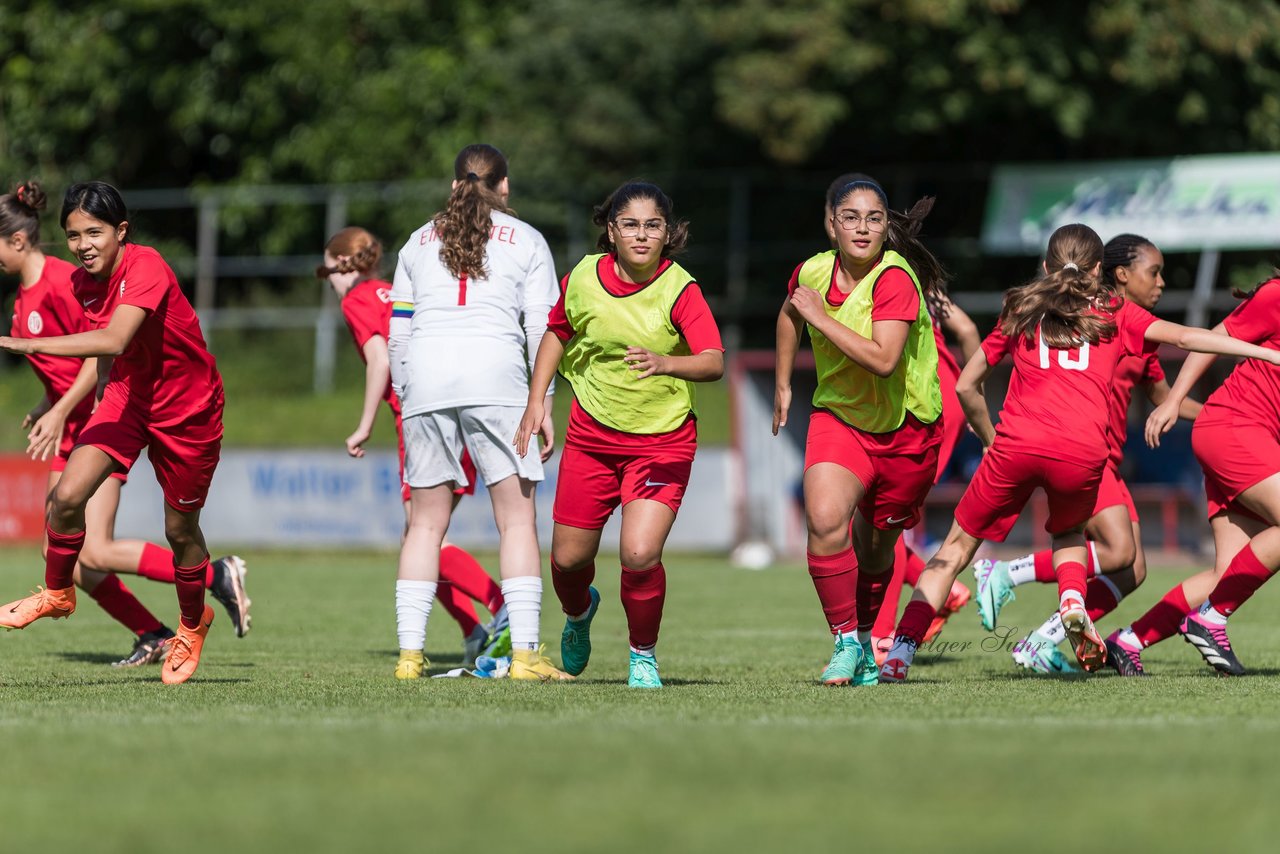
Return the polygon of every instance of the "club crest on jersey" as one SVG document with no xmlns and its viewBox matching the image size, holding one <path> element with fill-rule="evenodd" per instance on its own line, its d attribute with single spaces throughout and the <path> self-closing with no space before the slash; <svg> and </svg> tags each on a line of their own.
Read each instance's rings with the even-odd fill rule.
<svg viewBox="0 0 1280 854">
<path fill-rule="evenodd" d="M 32 311 L 27 318 L 27 328 L 30 334 L 35 335 L 39 335 L 43 329 L 43 320 L 40 314 L 36 311 Z"/>
<path fill-rule="evenodd" d="M 120 286 L 119 292 L 121 299 L 125 293 L 126 280 L 122 279 Z"/>
</svg>

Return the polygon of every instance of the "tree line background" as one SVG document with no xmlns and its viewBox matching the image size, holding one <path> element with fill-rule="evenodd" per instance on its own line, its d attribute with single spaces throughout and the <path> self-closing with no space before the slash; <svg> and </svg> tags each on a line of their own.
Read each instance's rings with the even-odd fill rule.
<svg viewBox="0 0 1280 854">
<path fill-rule="evenodd" d="M 985 259 L 976 247 L 990 167 L 999 162 L 1132 158 L 1280 150 L 1280 6 L 1258 0 L 1097 0 L 1051 3 L 1016 0 L 654 0 L 648 3 L 614 0 L 391 0 L 228 3 L 224 0 L 95 0 L 73 3 L 7 2 L 0 11 L 0 175 L 8 183 L 37 176 L 56 194 L 70 181 L 104 178 L 128 191 L 148 188 L 447 179 L 456 150 L 473 140 L 496 143 L 511 159 L 514 206 L 562 248 L 589 240 L 588 207 L 622 179 L 642 175 L 663 183 L 693 226 L 692 268 L 725 312 L 745 327 L 747 343 L 767 343 L 785 279 L 794 264 L 821 247 L 821 193 L 835 174 L 856 169 L 880 176 L 898 207 L 927 192 L 939 197 L 925 232 L 956 275 L 956 290 L 1001 290 L 1030 274 L 1028 259 Z M 318 253 L 324 232 L 321 211 L 242 205 L 224 215 L 221 254 Z M 439 191 L 391 203 L 354 205 L 350 218 L 373 225 L 391 250 L 443 201 Z M 747 291 L 728 295 L 718 281 L 731 227 L 747 234 Z M 298 280 L 228 282 L 220 300 L 284 299 L 307 278 L 302 268 Z M 193 212 L 146 217 L 143 241 L 192 242 Z M 1267 258 L 1238 252 L 1224 275 L 1250 278 Z M 1195 258 L 1171 258 L 1170 286 L 1190 285 Z M 52 212 L 44 240 L 61 238 Z"/>
</svg>

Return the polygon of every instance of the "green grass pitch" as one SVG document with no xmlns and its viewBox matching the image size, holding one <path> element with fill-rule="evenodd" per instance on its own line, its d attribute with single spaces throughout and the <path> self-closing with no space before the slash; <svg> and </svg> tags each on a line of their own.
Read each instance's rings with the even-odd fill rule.
<svg viewBox="0 0 1280 854">
<path fill-rule="evenodd" d="M 393 555 L 364 553 L 248 553 L 255 630 L 237 641 L 220 611 L 195 681 L 174 689 L 160 685 L 158 669 L 122 672 L 106 665 L 127 651 L 130 639 L 84 596 L 75 617 L 0 636 L 0 851 L 193 852 L 516 851 L 1050 851 L 1271 850 L 1280 694 L 1280 589 L 1263 591 L 1233 622 L 1233 638 L 1253 676 L 1219 679 L 1177 637 L 1148 652 L 1150 680 L 1034 678 L 1016 671 L 1000 638 L 982 634 L 972 604 L 942 634 L 949 649 L 921 660 L 908 685 L 834 690 L 813 683 L 830 650 L 809 579 L 795 564 L 757 573 L 733 569 L 722 559 L 672 556 L 660 659 L 667 689 L 649 694 L 625 690 L 625 632 L 612 561 L 599 561 L 604 605 L 593 629 L 595 657 L 580 681 L 559 686 L 455 679 L 394 682 Z M 0 550 L 0 594 L 16 598 L 41 579 L 37 549 Z M 1003 616 L 1006 631 L 1027 630 L 1054 606 L 1053 590 L 1023 588 Z M 1101 626 L 1107 631 L 1134 617 L 1186 570 L 1154 570 L 1146 586 Z M 428 632 L 428 652 L 440 670 L 457 660 L 461 635 L 439 609 Z M 177 617 L 172 589 L 130 578 L 129 585 L 168 622 Z M 548 583 L 542 634 L 557 659 L 560 622 Z"/>
</svg>

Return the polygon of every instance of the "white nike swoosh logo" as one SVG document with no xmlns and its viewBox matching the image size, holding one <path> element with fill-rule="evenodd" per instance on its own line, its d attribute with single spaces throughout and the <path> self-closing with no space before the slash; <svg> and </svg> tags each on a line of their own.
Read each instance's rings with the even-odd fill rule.
<svg viewBox="0 0 1280 854">
<path fill-rule="evenodd" d="M 663 486 L 670 485 L 669 483 L 655 482 L 648 478 L 645 483 L 645 487 L 659 487 Z"/>
<path fill-rule="evenodd" d="M 184 500 L 180 499 L 178 501 L 179 504 L 186 505 L 196 503 L 199 499 Z"/>
<path fill-rule="evenodd" d="M 98 297 L 93 299 L 87 300 L 84 301 L 83 306 L 86 308 L 92 304 L 98 301 Z"/>
<path fill-rule="evenodd" d="M 898 524 L 906 521 L 910 518 L 907 516 L 899 519 L 895 519 L 891 517 L 886 519 L 886 524 Z"/>
</svg>

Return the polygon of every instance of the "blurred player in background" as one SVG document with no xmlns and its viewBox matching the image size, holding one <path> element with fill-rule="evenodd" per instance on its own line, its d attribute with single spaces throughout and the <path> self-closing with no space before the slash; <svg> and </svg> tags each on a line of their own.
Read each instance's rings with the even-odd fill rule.
<svg viewBox="0 0 1280 854">
<path fill-rule="evenodd" d="M 883 682 L 903 681 L 925 632 L 959 572 L 969 564 L 983 539 L 1003 541 L 1036 487 L 1045 489 L 1050 512 L 1045 527 L 1053 539 L 1053 562 L 1058 580 L 1060 617 L 1078 661 L 1089 672 L 1105 664 L 1106 651 L 1085 606 L 1087 553 L 1082 528 L 1093 512 L 1111 449 L 1107 438 L 1112 385 L 1117 365 L 1125 355 L 1141 357 L 1161 342 L 1196 350 L 1280 360 L 1280 352 L 1268 351 L 1212 332 L 1158 320 L 1135 302 L 1124 300 L 1100 280 L 1104 244 L 1085 224 L 1070 224 L 1057 229 L 1049 240 L 1041 277 L 1007 292 L 1000 322 L 963 370 L 956 389 L 973 428 L 987 450 L 956 511 L 951 533 L 926 568 L 901 620 L 894 643 L 879 674 Z M 1013 357 L 1013 373 L 998 430 L 993 425 L 981 390 L 983 381 L 1007 354 Z"/>
<path fill-rule="evenodd" d="M 1106 641 L 1121 675 L 1142 676 L 1141 650 L 1178 632 L 1201 653 L 1207 663 L 1223 674 L 1238 675 L 1244 672 L 1226 633 L 1227 619 L 1280 568 L 1280 417 L 1280 369 L 1273 363 L 1250 359 L 1236 366 L 1225 382 L 1210 395 L 1192 429 L 1192 448 L 1204 472 L 1209 517 L 1216 550 L 1215 568 L 1197 574 L 1178 585 L 1133 624 L 1112 634 Z M 1257 343 L 1273 353 L 1280 351 L 1280 275 L 1280 270 L 1249 293 L 1235 292 L 1244 301 L 1214 330 L 1244 341 Z M 1167 399 L 1150 415 L 1145 434 L 1150 445 L 1157 446 L 1186 403 L 1186 396 L 1214 360 L 1208 355 L 1188 357 Z"/>
<path fill-rule="evenodd" d="M 402 403 L 406 480 L 411 489 L 409 526 L 401 551 L 396 592 L 397 627 L 401 651 L 396 676 L 415 679 L 423 673 L 425 631 L 440 574 L 441 549 L 458 488 L 471 484 L 462 462 L 468 451 L 489 492 L 500 537 L 499 561 L 513 647 L 510 678 L 546 680 L 569 679 L 546 658 L 538 641 L 542 580 L 535 521 L 535 486 L 543 477 L 542 461 L 551 453 L 554 435 L 549 413 L 539 426 L 543 455 L 519 457 L 511 444 L 527 399 L 534 356 L 556 297 L 556 277 L 549 249 L 541 234 L 509 212 L 508 162 L 499 150 L 489 145 L 469 145 L 456 156 L 453 187 L 445 208 L 412 235 L 400 251 L 394 282 L 389 344 L 392 381 Z"/>
<path fill-rule="evenodd" d="M 1168 398 L 1170 388 L 1155 351 L 1138 355 L 1126 354 L 1119 360 L 1111 383 L 1107 435 L 1109 453 L 1093 513 L 1085 525 L 1088 581 L 1085 588 L 1085 607 L 1095 623 L 1141 584 L 1147 574 L 1138 513 L 1120 471 L 1127 434 L 1128 413 L 1134 388 L 1141 387 L 1149 400 L 1158 405 Z M 1101 272 L 1103 287 L 1151 312 L 1164 292 L 1163 255 L 1151 241 L 1133 234 L 1121 234 L 1104 246 Z M 981 560 L 974 565 L 981 619 L 986 630 L 994 630 L 1002 605 L 1014 598 L 1013 587 L 1030 582 L 1057 583 L 1050 550 L 1043 550 L 1009 562 Z M 1013 646 L 1013 660 L 1020 665 L 1039 673 L 1068 672 L 1075 669 L 1057 647 L 1067 636 L 1056 611 L 1041 627 Z M 1184 400 L 1179 416 L 1193 421 L 1200 409 L 1199 402 Z M 1123 664 L 1108 656 L 1113 665 Z"/>
<path fill-rule="evenodd" d="M 377 278 L 382 256 L 382 244 L 366 229 L 348 226 L 331 237 L 325 246 L 322 265 L 317 268 L 317 277 L 327 280 L 339 299 L 342 312 L 362 362 L 366 365 L 364 394 L 359 424 L 344 443 L 350 456 L 363 458 L 364 446 L 372 434 L 379 405 L 384 400 L 393 414 L 397 436 L 401 490 L 407 530 L 411 507 L 409 486 L 404 482 L 404 446 L 400 402 L 391 387 L 387 339 L 392 309 L 390 283 Z M 445 542 L 441 550 L 437 598 L 461 628 L 464 640 L 463 667 L 470 667 L 481 652 L 505 654 L 509 650 L 500 650 L 490 645 L 501 634 L 507 638 L 504 600 L 499 586 L 467 551 Z M 455 490 L 454 506 L 463 495 L 475 493 L 475 468 L 464 449 L 462 464 L 469 484 Z M 495 616 L 491 625 L 480 625 L 473 602 L 479 602 Z"/>
<path fill-rule="evenodd" d="M 830 227 L 838 248 L 816 255 L 795 268 L 777 324 L 774 435 L 785 425 L 791 401 L 791 376 L 803 326 L 810 329 L 818 375 L 806 445 L 804 480 L 809 570 L 834 640 L 833 654 L 820 679 L 826 684 L 874 684 L 877 675 L 871 633 L 894 563 L 894 551 L 902 530 L 918 524 L 922 504 L 935 478 L 942 435 L 942 402 L 938 372 L 938 354 L 927 302 L 945 295 L 946 272 L 916 236 L 933 199 L 920 200 L 908 214 L 891 213 L 883 188 L 862 177 L 848 183 L 832 196 Z M 875 585 L 859 579 L 863 573 L 876 577 Z"/>
<path fill-rule="evenodd" d="M 129 226 L 125 204 L 116 188 L 99 181 L 73 185 L 66 194 L 60 218 L 71 250 L 82 266 L 71 274 L 73 294 L 88 317 L 91 330 L 31 339 L 0 338 L 0 348 L 26 355 L 96 358 L 99 376 L 105 384 L 99 404 L 83 428 L 48 501 L 45 589 L 0 608 L 0 626 L 19 629 L 42 617 L 65 618 L 75 611 L 74 572 L 86 540 L 87 508 L 91 499 L 116 472 L 127 472 L 144 448 L 163 490 L 166 537 L 173 552 L 174 580 L 181 613 L 177 634 L 168 640 L 161 680 L 170 685 L 187 681 L 197 668 L 214 611 L 203 600 L 212 565 L 198 521 L 219 457 L 222 432 L 223 386 L 212 355 L 208 352 L 195 314 L 167 264 L 154 249 L 129 242 Z M 247 598 L 237 631 L 248 629 Z"/>
<path fill-rule="evenodd" d="M 627 618 L 630 648 L 628 687 L 661 688 L 655 652 L 667 589 L 663 550 L 686 490 L 696 449 L 697 436 L 694 383 L 715 381 L 723 375 L 723 349 L 717 325 L 694 277 L 670 258 L 686 247 L 688 223 L 674 219 L 672 200 L 656 185 L 632 180 L 618 188 L 595 210 L 594 223 L 603 230 L 596 244 L 601 253 L 585 256 L 561 283 L 561 293 L 539 349 L 524 416 L 515 439 L 518 452 L 523 456 L 546 413 L 542 398 L 557 370 L 569 380 L 575 393 L 561 458 L 553 516 L 552 579 L 566 617 L 561 643 L 563 667 L 574 676 L 586 669 L 591 653 L 590 627 L 601 601 L 593 582 L 603 526 L 619 504 L 623 508 L 620 547 L 622 604 Z"/>
</svg>

